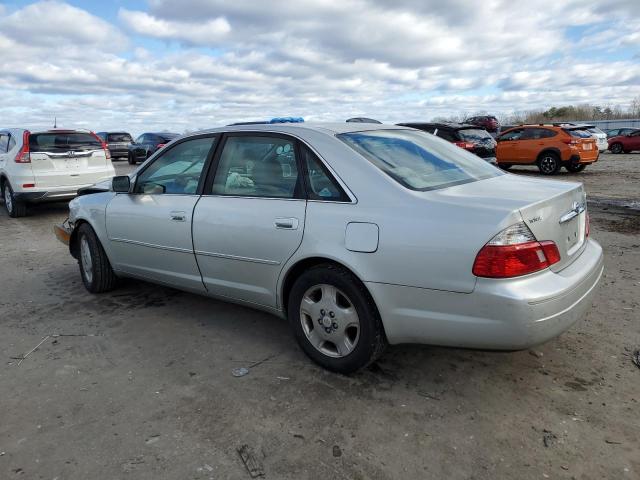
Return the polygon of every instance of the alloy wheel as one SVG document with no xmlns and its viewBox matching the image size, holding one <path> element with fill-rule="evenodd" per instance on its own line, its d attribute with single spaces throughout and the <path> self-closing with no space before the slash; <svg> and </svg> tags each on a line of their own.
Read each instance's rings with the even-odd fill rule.
<svg viewBox="0 0 640 480">
<path fill-rule="evenodd" d="M 555 157 L 549 155 L 542 157 L 540 164 L 540 169 L 541 169 L 543 173 L 548 174 L 552 173 L 556 170 L 557 162 L 555 158 Z"/>
<path fill-rule="evenodd" d="M 80 249 L 82 269 L 84 275 L 87 282 L 91 284 L 93 277 L 92 260 L 90 247 L 87 238 L 83 236 L 80 243 Z"/>
<path fill-rule="evenodd" d="M 5 184 L 4 193 L 5 204 L 7 211 L 11 213 L 13 210 L 13 202 L 11 193 L 9 187 Z"/>
<path fill-rule="evenodd" d="M 300 319 L 303 331 L 308 341 L 321 353 L 333 358 L 341 358 L 350 354 L 355 348 L 358 342 L 360 334 L 360 322 L 355 306 L 346 294 L 334 286 L 327 284 L 318 284 L 308 289 L 303 296 L 300 307 Z"/>
</svg>

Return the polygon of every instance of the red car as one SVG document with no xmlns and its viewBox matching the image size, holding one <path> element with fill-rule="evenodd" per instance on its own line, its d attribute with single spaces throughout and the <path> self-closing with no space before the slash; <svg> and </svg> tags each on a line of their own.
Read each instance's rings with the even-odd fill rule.
<svg viewBox="0 0 640 480">
<path fill-rule="evenodd" d="M 613 137 L 608 139 L 608 148 L 611 152 L 616 154 L 623 153 L 628 153 L 632 151 L 640 150 L 640 129 L 632 132 L 625 135 L 621 135 Z"/>
<path fill-rule="evenodd" d="M 491 115 L 483 115 L 481 116 L 477 116 L 466 119 L 464 123 L 479 126 L 483 128 L 487 131 L 494 134 L 498 132 L 500 128 L 500 124 L 496 117 Z"/>
</svg>

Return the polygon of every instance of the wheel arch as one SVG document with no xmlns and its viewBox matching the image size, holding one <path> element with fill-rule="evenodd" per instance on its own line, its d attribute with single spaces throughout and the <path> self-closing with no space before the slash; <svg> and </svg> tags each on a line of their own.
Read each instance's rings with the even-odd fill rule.
<svg viewBox="0 0 640 480">
<path fill-rule="evenodd" d="M 538 154 L 536 158 L 536 162 L 537 162 L 541 159 L 544 154 L 551 153 L 555 154 L 558 158 L 561 163 L 562 161 L 562 155 L 560 150 L 556 147 L 549 147 L 545 148 Z"/>
<path fill-rule="evenodd" d="M 314 266 L 322 264 L 331 264 L 342 268 L 350 272 L 362 285 L 367 293 L 371 298 L 373 304 L 380 315 L 378 306 L 375 299 L 363 280 L 353 269 L 343 262 L 328 257 L 318 256 L 312 256 L 296 260 L 296 262 L 289 266 L 283 274 L 279 290 L 279 302 L 284 316 L 287 317 L 287 308 L 289 297 L 289 293 L 296 279 L 300 277 L 306 270 Z"/>
</svg>

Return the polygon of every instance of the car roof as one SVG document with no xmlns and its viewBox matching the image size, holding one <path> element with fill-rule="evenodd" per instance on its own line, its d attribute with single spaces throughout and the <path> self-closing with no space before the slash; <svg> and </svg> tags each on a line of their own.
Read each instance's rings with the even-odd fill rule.
<svg viewBox="0 0 640 480">
<path fill-rule="evenodd" d="M 462 123 L 448 122 L 408 122 L 404 123 L 400 123 L 397 125 L 404 126 L 434 126 L 442 128 L 449 128 L 458 130 L 463 129 L 474 129 L 483 128 L 476 125 Z"/>
<path fill-rule="evenodd" d="M 302 123 L 284 123 L 241 125 L 232 125 L 199 131 L 190 133 L 189 135 L 226 132 L 260 131 L 271 132 L 292 133 L 304 131 L 314 131 L 330 135 L 345 133 L 379 130 L 399 130 L 406 129 L 407 127 L 385 124 L 373 124 L 365 123 L 345 122 L 325 123 L 306 122 Z"/>
</svg>

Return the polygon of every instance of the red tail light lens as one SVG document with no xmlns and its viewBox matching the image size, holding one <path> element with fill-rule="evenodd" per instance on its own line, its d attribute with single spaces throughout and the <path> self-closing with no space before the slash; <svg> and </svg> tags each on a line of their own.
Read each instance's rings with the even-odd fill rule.
<svg viewBox="0 0 640 480">
<path fill-rule="evenodd" d="M 553 241 L 538 242 L 524 223 L 519 223 L 506 229 L 495 237 L 480 250 L 476 257 L 473 267 L 473 274 L 480 277 L 495 278 L 511 278 L 536 272 L 544 269 L 560 261 L 560 254 L 556 245 Z"/>
<path fill-rule="evenodd" d="M 165 143 L 161 143 L 157 145 L 157 147 L 158 149 L 162 148 L 166 145 Z"/>
<path fill-rule="evenodd" d="M 468 150 L 473 150 L 474 146 L 474 144 L 470 142 L 460 141 L 456 141 L 458 142 L 454 142 L 455 145 L 461 148 Z"/>
<path fill-rule="evenodd" d="M 29 144 L 30 132 L 26 130 L 23 134 L 23 143 L 21 148 L 14 159 L 15 163 L 31 163 Z"/>
<path fill-rule="evenodd" d="M 109 151 L 107 143 L 100 137 L 96 134 L 94 132 L 90 132 L 93 137 L 100 142 L 101 146 L 105 153 L 106 159 L 109 160 L 111 159 L 110 151 Z"/>
</svg>

